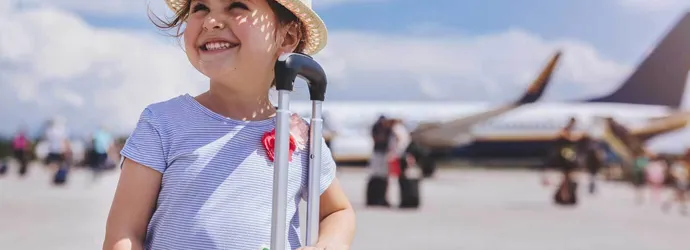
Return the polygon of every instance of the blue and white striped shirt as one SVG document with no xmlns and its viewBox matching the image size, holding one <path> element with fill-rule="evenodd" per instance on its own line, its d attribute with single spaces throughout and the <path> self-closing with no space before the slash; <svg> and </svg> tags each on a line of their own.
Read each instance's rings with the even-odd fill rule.
<svg viewBox="0 0 690 250">
<path fill-rule="evenodd" d="M 259 121 L 240 121 L 227 118 L 215 113 L 198 103 L 192 96 L 186 94 L 166 101 L 149 105 L 141 115 L 136 128 L 128 139 L 121 153 L 125 157 L 162 173 L 162 183 L 155 211 L 149 223 L 145 243 L 145 249 L 185 250 L 200 249 L 206 250 L 221 249 L 257 249 L 270 245 L 272 198 L 273 164 L 267 157 L 261 141 L 263 134 L 275 128 L 275 119 Z M 288 202 L 286 225 L 288 229 L 287 244 L 292 250 L 301 247 L 298 206 L 301 199 L 307 200 L 308 148 L 301 150 L 296 150 L 289 165 Z M 322 170 L 320 190 L 322 194 L 335 177 L 335 163 L 322 138 Z"/>
</svg>

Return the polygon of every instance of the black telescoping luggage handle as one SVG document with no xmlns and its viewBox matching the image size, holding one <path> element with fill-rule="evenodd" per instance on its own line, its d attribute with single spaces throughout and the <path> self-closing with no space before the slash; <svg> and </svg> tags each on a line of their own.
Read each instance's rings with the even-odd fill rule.
<svg viewBox="0 0 690 250">
<path fill-rule="evenodd" d="M 277 90 L 284 90 L 293 91 L 294 87 L 294 80 L 299 76 L 305 77 L 309 86 L 310 100 L 315 101 L 324 101 L 327 85 L 327 79 L 323 68 L 311 57 L 305 54 L 297 53 L 289 53 L 281 56 L 278 60 L 275 66 L 275 86 Z"/>
</svg>

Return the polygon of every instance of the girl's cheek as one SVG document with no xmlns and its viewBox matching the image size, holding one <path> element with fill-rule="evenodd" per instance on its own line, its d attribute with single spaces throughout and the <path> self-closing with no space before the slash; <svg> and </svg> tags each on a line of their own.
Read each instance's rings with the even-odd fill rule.
<svg viewBox="0 0 690 250">
<path fill-rule="evenodd" d="M 261 27 L 244 27 L 240 26 L 235 30 L 235 34 L 244 46 L 247 46 L 247 44 L 251 44 L 250 46 L 258 50 L 263 50 L 270 51 L 274 48 L 275 42 L 274 30 L 264 28 L 262 31 Z"/>
</svg>

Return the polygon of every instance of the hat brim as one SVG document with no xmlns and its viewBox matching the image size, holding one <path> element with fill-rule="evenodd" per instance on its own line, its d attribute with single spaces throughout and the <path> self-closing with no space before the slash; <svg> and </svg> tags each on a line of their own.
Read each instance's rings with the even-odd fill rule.
<svg viewBox="0 0 690 250">
<path fill-rule="evenodd" d="M 325 24 L 321 18 L 314 12 L 312 8 L 300 0 L 274 0 L 293 13 L 302 23 L 306 32 L 304 39 L 305 41 L 305 46 L 302 52 L 309 55 L 313 55 L 321 51 L 326 45 L 328 36 Z M 173 12 L 177 12 L 180 8 L 184 7 L 185 0 L 165 0 L 166 4 Z"/>
</svg>

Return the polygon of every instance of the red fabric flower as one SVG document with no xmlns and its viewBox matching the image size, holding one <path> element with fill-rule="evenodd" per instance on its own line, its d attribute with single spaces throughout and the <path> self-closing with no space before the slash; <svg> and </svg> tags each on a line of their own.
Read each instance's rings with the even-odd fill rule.
<svg viewBox="0 0 690 250">
<path fill-rule="evenodd" d="M 269 160 L 273 162 L 275 158 L 275 142 L 276 130 L 274 129 L 270 131 L 265 133 L 262 138 L 262 143 L 263 145 Z M 292 155 L 296 149 L 296 145 L 295 140 L 292 135 L 290 135 L 289 140 L 289 149 L 288 160 L 291 161 L 292 159 Z"/>
</svg>

